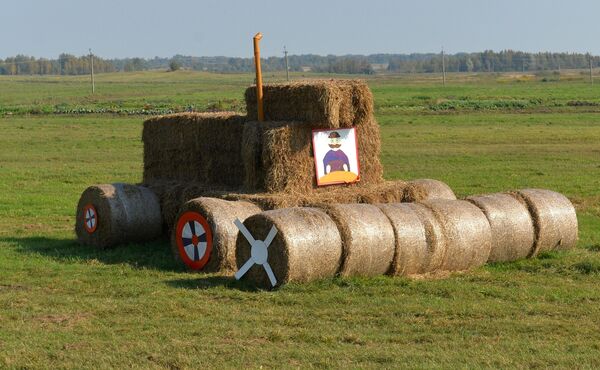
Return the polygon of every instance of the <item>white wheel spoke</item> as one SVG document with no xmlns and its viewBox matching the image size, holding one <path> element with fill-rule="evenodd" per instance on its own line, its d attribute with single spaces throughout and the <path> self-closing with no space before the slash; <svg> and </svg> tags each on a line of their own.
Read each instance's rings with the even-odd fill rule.
<svg viewBox="0 0 600 370">
<path fill-rule="evenodd" d="M 195 221 L 194 220 L 195 231 L 195 235 L 199 237 L 205 233 L 205 231 L 203 227 L 199 222 Z"/>
<path fill-rule="evenodd" d="M 235 275 L 236 280 L 238 280 L 245 275 L 248 270 L 254 265 L 254 262 L 250 259 L 235 273 L 234 277 Z"/>
<path fill-rule="evenodd" d="M 251 246 L 254 245 L 255 241 L 255 240 L 251 234 L 248 230 L 239 219 L 236 219 L 234 222 L 235 224 L 250 244 Z"/>
<path fill-rule="evenodd" d="M 192 234 L 191 229 L 188 223 L 186 223 L 183 229 L 182 233 L 182 237 L 186 239 L 190 239 L 192 238 Z"/>
<path fill-rule="evenodd" d="M 269 233 L 264 241 L 265 244 L 267 249 L 275 237 L 278 231 L 276 227 L 273 225 Z"/>
<path fill-rule="evenodd" d="M 277 284 L 277 281 L 273 272 L 268 262 L 266 262 L 262 265 L 266 272 L 273 287 Z"/>
</svg>

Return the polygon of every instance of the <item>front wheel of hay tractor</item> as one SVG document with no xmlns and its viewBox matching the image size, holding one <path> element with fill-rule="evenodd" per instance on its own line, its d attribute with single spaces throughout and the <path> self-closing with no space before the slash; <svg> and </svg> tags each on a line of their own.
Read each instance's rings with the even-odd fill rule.
<svg viewBox="0 0 600 370">
<path fill-rule="evenodd" d="M 211 272 L 230 270 L 235 269 L 235 250 L 238 234 L 238 230 L 234 223 L 236 219 L 243 221 L 250 216 L 261 212 L 260 208 L 254 204 L 242 201 L 229 201 L 221 199 L 206 197 L 199 197 L 186 202 L 180 209 L 175 226 L 172 233 L 171 244 L 176 260 L 184 264 L 188 270 L 194 271 Z"/>
<path fill-rule="evenodd" d="M 175 254 L 186 266 L 189 270 L 202 270 L 208 262 L 212 252 L 212 231 L 208 222 L 202 214 L 192 211 L 186 211 L 180 215 L 174 230 L 175 248 L 176 246 Z"/>
</svg>

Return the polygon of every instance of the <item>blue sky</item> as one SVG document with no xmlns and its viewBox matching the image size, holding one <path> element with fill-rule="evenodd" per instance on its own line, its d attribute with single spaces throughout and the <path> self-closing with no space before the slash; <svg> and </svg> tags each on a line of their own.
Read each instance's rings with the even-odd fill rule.
<svg viewBox="0 0 600 370">
<path fill-rule="evenodd" d="M 15 0 L 3 2 L 0 8 L 0 58 L 20 54 L 55 58 L 62 51 L 82 56 L 91 47 L 97 55 L 104 57 L 162 56 L 167 57 L 177 54 L 204 56 L 251 56 L 251 37 L 259 30 L 265 35 L 262 45 L 264 56 L 280 55 L 284 44 L 292 54 L 350 54 L 438 52 L 442 46 L 449 52 L 511 49 L 529 51 L 564 51 L 600 53 L 599 28 L 596 23 L 600 12 L 600 1 L 504 0 L 500 1 L 470 0 L 438 1 L 344 0 L 245 1 L 137 0 L 51 0 Z"/>
</svg>

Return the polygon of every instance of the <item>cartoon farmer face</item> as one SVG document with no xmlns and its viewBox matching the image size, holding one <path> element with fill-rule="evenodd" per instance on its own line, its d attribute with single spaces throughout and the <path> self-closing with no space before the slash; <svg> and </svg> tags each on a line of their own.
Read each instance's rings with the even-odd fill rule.
<svg viewBox="0 0 600 370">
<path fill-rule="evenodd" d="M 326 154 L 323 161 L 324 168 L 326 174 L 337 171 L 350 171 L 350 166 L 348 158 L 344 152 L 340 149 L 342 145 L 342 141 L 341 137 L 339 133 L 333 130 L 328 136 L 328 144 L 331 149 Z"/>
<path fill-rule="evenodd" d="M 339 133 L 334 131 L 335 132 L 331 132 L 328 137 L 329 141 L 329 147 L 334 150 L 336 150 L 340 148 L 341 146 L 341 141 Z"/>
</svg>

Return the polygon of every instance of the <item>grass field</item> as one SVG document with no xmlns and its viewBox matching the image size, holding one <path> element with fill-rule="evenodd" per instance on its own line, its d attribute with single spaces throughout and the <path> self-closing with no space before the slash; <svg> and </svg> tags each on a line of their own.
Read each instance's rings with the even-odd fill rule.
<svg viewBox="0 0 600 370">
<path fill-rule="evenodd" d="M 222 75 L 186 72 L 146 72 L 142 73 L 98 75 L 98 94 L 90 97 L 86 77 L 0 77 L 0 362 L 0 368 L 111 368 L 300 367 L 341 368 L 401 367 L 412 368 L 543 367 L 596 368 L 600 366 L 600 119 L 600 84 L 590 86 L 576 74 L 558 81 L 543 82 L 541 77 L 497 75 L 454 75 L 444 90 L 435 76 L 380 76 L 371 78 L 383 140 L 382 158 L 388 178 L 437 178 L 448 183 L 460 196 L 527 187 L 545 187 L 565 193 L 577 206 L 580 225 L 580 243 L 574 251 L 544 254 L 538 259 L 492 265 L 441 280 L 410 280 L 402 278 L 336 279 L 301 285 L 291 284 L 273 292 L 255 291 L 225 275 L 188 274 L 173 261 L 167 240 L 103 251 L 77 245 L 73 231 L 75 205 L 80 194 L 90 183 L 139 182 L 142 170 L 141 111 L 242 107 L 243 89 L 253 81 L 251 75 Z M 75 108 L 95 114 L 59 114 Z M 98 113 L 102 107 L 120 114 Z"/>
</svg>

